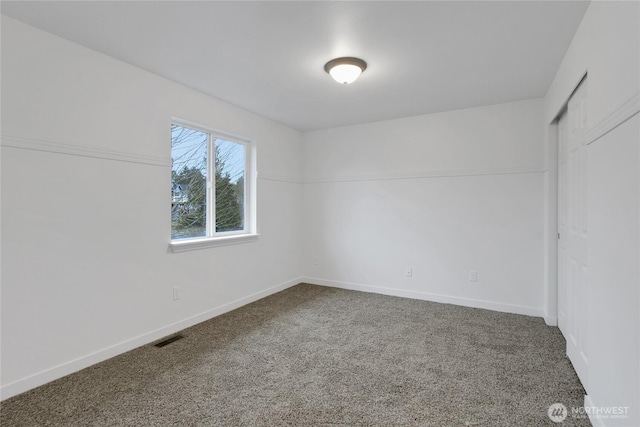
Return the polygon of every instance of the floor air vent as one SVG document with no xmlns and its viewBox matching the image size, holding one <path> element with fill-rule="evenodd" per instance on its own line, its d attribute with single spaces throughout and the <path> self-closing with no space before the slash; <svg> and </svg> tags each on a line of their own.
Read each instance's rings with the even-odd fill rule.
<svg viewBox="0 0 640 427">
<path fill-rule="evenodd" d="M 170 344 L 183 338 L 184 338 L 184 336 L 180 334 L 173 336 L 155 344 L 154 346 L 160 348 Z"/>
</svg>

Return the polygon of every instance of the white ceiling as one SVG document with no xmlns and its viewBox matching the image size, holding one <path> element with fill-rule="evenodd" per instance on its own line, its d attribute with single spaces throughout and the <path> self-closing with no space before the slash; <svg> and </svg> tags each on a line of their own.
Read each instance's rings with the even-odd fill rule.
<svg viewBox="0 0 640 427">
<path fill-rule="evenodd" d="M 289 2 L 81 1 L 10 2 L 1 1 L 2 13 L 106 54 L 300 130 L 311 130 L 519 100 L 544 96 L 588 5 L 583 1 L 411 2 L 388 1 L 326 2 L 297 1 Z M 368 62 L 368 68 L 354 84 L 342 86 L 333 81 L 322 68 L 328 60 L 342 56 L 357 56 Z"/>
</svg>

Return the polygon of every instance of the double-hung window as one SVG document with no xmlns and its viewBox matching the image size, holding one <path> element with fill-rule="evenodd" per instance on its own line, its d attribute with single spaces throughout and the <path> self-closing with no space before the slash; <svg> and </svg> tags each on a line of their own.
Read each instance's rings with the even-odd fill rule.
<svg viewBox="0 0 640 427">
<path fill-rule="evenodd" d="M 171 153 L 172 159 L 171 182 L 171 245 L 174 251 L 189 250 L 222 244 L 239 243 L 256 239 L 253 223 L 253 193 L 252 152 L 250 143 L 241 139 L 195 125 L 177 122 L 171 124 Z"/>
</svg>

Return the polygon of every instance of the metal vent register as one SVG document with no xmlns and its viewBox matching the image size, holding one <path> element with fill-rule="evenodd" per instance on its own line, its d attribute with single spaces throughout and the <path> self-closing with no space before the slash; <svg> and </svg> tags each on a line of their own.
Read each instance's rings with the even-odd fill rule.
<svg viewBox="0 0 640 427">
<path fill-rule="evenodd" d="M 181 339 L 185 337 L 184 336 L 180 334 L 178 334 L 173 336 L 155 344 L 153 345 L 156 347 L 161 348 L 172 343 Z"/>
</svg>

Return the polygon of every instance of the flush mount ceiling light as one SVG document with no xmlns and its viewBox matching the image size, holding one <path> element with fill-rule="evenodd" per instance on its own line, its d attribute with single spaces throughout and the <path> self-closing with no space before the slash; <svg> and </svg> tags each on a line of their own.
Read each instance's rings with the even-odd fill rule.
<svg viewBox="0 0 640 427">
<path fill-rule="evenodd" d="M 347 84 L 356 80 L 359 76 L 367 67 L 366 62 L 358 58 L 350 57 L 340 57 L 332 60 L 326 63 L 324 67 L 325 71 L 330 74 L 333 79 L 342 84 Z"/>
</svg>

